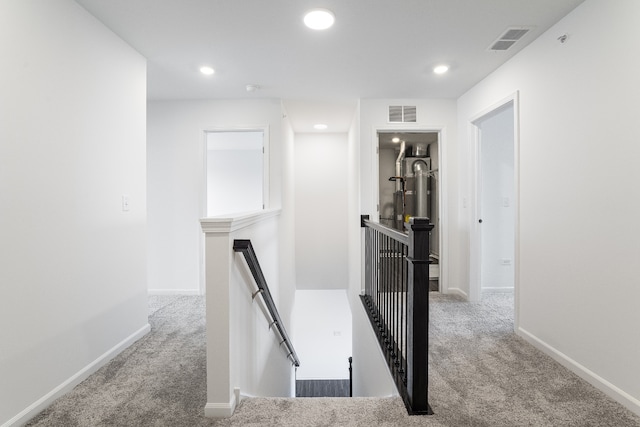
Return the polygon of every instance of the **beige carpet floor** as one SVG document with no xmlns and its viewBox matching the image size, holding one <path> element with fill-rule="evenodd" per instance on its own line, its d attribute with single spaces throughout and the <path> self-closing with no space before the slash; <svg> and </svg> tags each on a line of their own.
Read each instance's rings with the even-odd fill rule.
<svg viewBox="0 0 640 427">
<path fill-rule="evenodd" d="M 513 334 L 512 295 L 498 294 L 485 296 L 482 303 L 470 304 L 456 297 L 431 293 L 430 400 L 435 416 L 408 416 L 400 398 L 301 398 L 297 399 L 257 398 L 243 400 L 232 417 L 225 420 L 214 420 L 203 417 L 206 400 L 204 324 L 204 300 L 200 297 L 151 297 L 150 302 L 150 320 L 152 331 L 35 418 L 27 425 L 64 427 L 91 426 L 229 426 L 451 426 L 491 427 L 496 426 L 580 426 L 627 427 L 640 426 L 639 418 Z"/>
</svg>

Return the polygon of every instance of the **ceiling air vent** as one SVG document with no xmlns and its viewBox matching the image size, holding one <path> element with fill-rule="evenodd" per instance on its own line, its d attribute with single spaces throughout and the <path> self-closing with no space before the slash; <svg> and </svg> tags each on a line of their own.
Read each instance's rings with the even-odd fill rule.
<svg viewBox="0 0 640 427">
<path fill-rule="evenodd" d="M 513 45 L 528 33 L 531 29 L 523 28 L 510 28 L 505 31 L 503 35 L 493 42 L 489 50 L 496 51 L 505 51 L 512 47 Z"/>
<path fill-rule="evenodd" d="M 389 123 L 416 123 L 416 106 L 389 106 Z"/>
</svg>

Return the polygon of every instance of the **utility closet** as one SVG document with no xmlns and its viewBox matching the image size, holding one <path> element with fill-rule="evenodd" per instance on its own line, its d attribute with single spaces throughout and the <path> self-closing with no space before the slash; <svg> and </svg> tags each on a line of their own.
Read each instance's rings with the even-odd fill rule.
<svg viewBox="0 0 640 427">
<path fill-rule="evenodd" d="M 431 275 L 437 280 L 438 275 L 439 247 L 439 171 L 438 132 L 378 132 L 379 146 L 379 203 L 378 207 L 380 223 L 392 228 L 403 231 L 410 217 L 428 217 L 435 227 L 430 235 L 430 249 L 433 266 Z"/>
</svg>

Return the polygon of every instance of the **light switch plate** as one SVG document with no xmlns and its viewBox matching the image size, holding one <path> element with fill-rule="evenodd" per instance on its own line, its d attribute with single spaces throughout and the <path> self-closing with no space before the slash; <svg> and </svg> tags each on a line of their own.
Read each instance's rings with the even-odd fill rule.
<svg viewBox="0 0 640 427">
<path fill-rule="evenodd" d="M 130 199 L 128 195 L 122 195 L 122 211 L 124 212 L 128 212 L 130 209 Z"/>
</svg>

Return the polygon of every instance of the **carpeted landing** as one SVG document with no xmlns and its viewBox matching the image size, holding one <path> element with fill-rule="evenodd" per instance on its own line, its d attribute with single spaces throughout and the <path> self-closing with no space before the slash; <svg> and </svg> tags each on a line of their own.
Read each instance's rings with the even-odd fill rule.
<svg viewBox="0 0 640 427">
<path fill-rule="evenodd" d="M 436 414 L 431 416 L 408 416 L 400 398 L 255 398 L 243 400 L 232 417 L 223 421 L 203 417 L 203 409 L 206 402 L 204 323 L 204 299 L 200 297 L 151 297 L 149 302 L 152 331 L 34 419 L 28 426 L 186 426 L 296 426 L 475 426 L 600 426 L 613 427 L 640 426 L 639 418 L 513 334 L 513 297 L 508 294 L 491 294 L 484 297 L 482 303 L 470 304 L 454 296 L 431 293 L 430 402 Z"/>
</svg>

